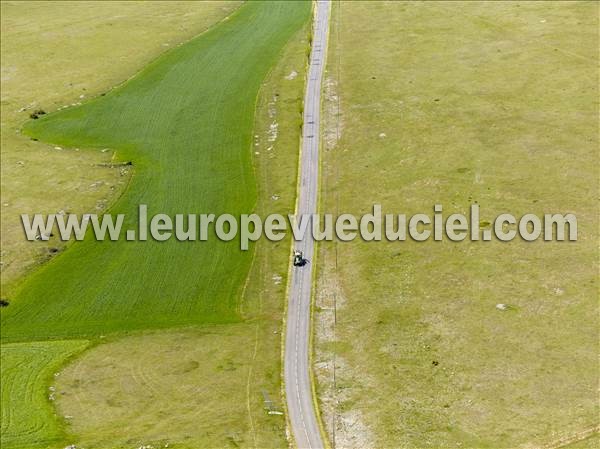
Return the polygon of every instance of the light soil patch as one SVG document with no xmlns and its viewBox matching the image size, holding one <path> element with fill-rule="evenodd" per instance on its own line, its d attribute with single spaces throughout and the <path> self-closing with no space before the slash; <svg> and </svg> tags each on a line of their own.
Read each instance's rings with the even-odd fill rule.
<svg viewBox="0 0 600 449">
<path fill-rule="evenodd" d="M 163 2 L 45 2 L 30 1 L 26 2 L 1 2 L 1 42 L 2 64 L 1 97 L 1 237 L 0 270 L 3 296 L 11 296 L 16 282 L 37 265 L 46 261 L 66 246 L 59 239 L 33 243 L 25 241 L 20 219 L 20 213 L 56 213 L 60 211 L 76 213 L 99 213 L 106 209 L 122 191 L 129 178 L 128 173 L 104 166 L 111 161 L 113 151 L 98 152 L 70 149 L 33 141 L 18 132 L 32 112 L 40 109 L 49 112 L 85 101 L 108 90 L 132 76 L 142 67 L 163 52 L 200 33 L 235 10 L 242 2 Z"/>
<path fill-rule="evenodd" d="M 600 434 L 596 425 L 596 432 L 588 436 L 581 438 L 577 435 L 571 436 L 571 442 L 565 444 L 565 441 L 569 441 L 568 438 L 565 440 L 561 440 L 556 444 L 550 444 L 544 447 L 552 448 L 553 449 L 557 448 L 570 449 L 590 449 L 597 448 L 600 444 Z"/>
<path fill-rule="evenodd" d="M 573 435 L 598 424 L 598 324 L 597 279 L 598 203 L 589 190 L 598 191 L 598 3 L 470 2 L 448 4 L 441 2 L 334 2 L 327 76 L 334 78 L 344 124 L 340 139 L 322 155 L 322 212 L 361 215 L 370 211 L 373 203 L 381 203 L 387 213 L 431 213 L 436 203 L 444 206 L 444 214 L 465 213 L 474 202 L 482 208 L 482 221 L 503 213 L 576 213 L 580 227 L 577 243 L 475 242 L 363 242 L 320 244 L 318 285 L 328 297 L 333 279 L 345 299 L 343 307 L 337 308 L 334 339 L 327 310 L 318 312 L 316 359 L 317 371 L 341 359 L 333 389 L 330 371 L 318 377 L 321 402 L 334 421 L 362 423 L 344 429 L 350 434 L 335 438 L 335 447 L 361 447 L 364 430 L 372 437 L 373 447 L 540 447 L 564 435 Z M 334 124 L 326 122 L 325 139 L 333 135 Z M 509 304 L 508 310 L 499 310 L 496 304 Z"/>
<path fill-rule="evenodd" d="M 323 83 L 324 97 L 322 108 L 323 108 L 323 136 L 326 150 L 330 150 L 334 148 L 341 137 L 343 130 L 343 121 L 339 96 L 337 92 L 337 83 L 336 79 L 333 75 L 325 78 Z"/>
<path fill-rule="evenodd" d="M 351 447 L 374 447 L 375 442 L 373 432 L 367 425 L 362 411 L 345 406 L 352 397 L 348 393 L 351 387 L 355 388 L 368 382 L 375 382 L 375 380 L 366 376 L 356 376 L 341 353 L 346 344 L 338 339 L 336 334 L 337 314 L 343 311 L 347 300 L 335 276 L 327 277 L 319 276 L 317 281 L 319 286 L 315 303 L 315 359 L 314 370 L 317 381 L 317 396 L 323 422 L 327 432 L 331 439 L 335 439 L 335 446 L 340 448 Z M 335 257 L 335 252 L 323 253 L 323 258 L 319 260 L 320 272 L 334 273 L 335 259 L 328 259 L 329 255 Z M 371 350 L 361 340 L 354 343 L 363 350 Z"/>
</svg>

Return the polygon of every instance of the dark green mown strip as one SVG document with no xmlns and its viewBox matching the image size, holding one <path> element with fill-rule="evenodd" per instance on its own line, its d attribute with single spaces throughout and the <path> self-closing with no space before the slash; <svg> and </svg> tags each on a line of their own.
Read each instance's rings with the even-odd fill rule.
<svg viewBox="0 0 600 449">
<path fill-rule="evenodd" d="M 87 345 L 86 340 L 70 340 L 66 341 L 52 341 L 21 343 L 2 345 L 0 369 L 1 375 L 1 431 L 0 443 L 3 448 L 22 449 L 65 447 L 67 443 L 61 444 L 65 439 L 64 424 L 54 412 L 51 401 L 61 393 L 48 389 L 49 379 L 55 379 L 54 375 L 64 361 L 82 351 Z"/>
<path fill-rule="evenodd" d="M 286 42 L 310 17 L 310 2 L 248 2 L 228 19 L 210 31 L 163 56 L 122 87 L 81 106 L 48 115 L 27 125 L 24 132 L 40 140 L 71 147 L 115 148 L 121 159 L 134 161 L 135 171 L 130 187 L 110 212 L 128 214 L 124 229 L 135 228 L 138 204 L 148 204 L 150 215 L 157 213 L 250 213 L 257 197 L 251 156 L 253 118 L 256 96 L 261 83 Z M 23 285 L 9 307 L 2 310 L 2 336 L 5 341 L 88 335 L 118 331 L 199 323 L 221 323 L 238 321 L 239 294 L 251 261 L 251 252 L 241 252 L 237 241 L 222 243 L 214 237 L 205 242 L 154 242 L 97 242 L 90 239 L 75 244 L 66 252 L 31 276 Z"/>
</svg>

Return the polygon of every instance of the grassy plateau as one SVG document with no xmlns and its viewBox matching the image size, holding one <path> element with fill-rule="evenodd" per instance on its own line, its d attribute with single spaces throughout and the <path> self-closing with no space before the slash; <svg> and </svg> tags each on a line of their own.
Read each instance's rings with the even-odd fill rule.
<svg viewBox="0 0 600 449">
<path fill-rule="evenodd" d="M 598 341 L 598 182 L 599 178 L 598 131 L 598 2 L 334 2 L 324 109 L 326 120 L 321 199 L 323 212 L 362 214 L 370 211 L 373 203 L 381 203 L 386 213 L 433 213 L 434 204 L 442 204 L 444 215 L 467 213 L 471 203 L 480 204 L 482 226 L 499 214 L 575 213 L 579 224 L 578 242 L 429 242 L 355 242 L 321 245 L 316 321 L 318 390 L 330 436 L 338 447 L 483 448 L 545 447 L 598 425 Z M 594 437 L 577 443 L 576 447 L 596 447 Z M 495 307 L 499 303 L 513 306 L 505 312 Z"/>
<path fill-rule="evenodd" d="M 279 415 L 267 415 L 264 393 L 279 411 L 283 409 L 280 378 L 281 328 L 289 252 L 289 238 L 277 243 L 262 240 L 257 243 L 241 306 L 244 322 L 224 325 L 205 325 L 174 330 L 145 331 L 132 336 L 102 339 L 106 343 L 92 348 L 66 368 L 56 382 L 56 402 L 60 416 L 71 416 L 69 429 L 78 445 L 108 449 L 138 447 L 142 444 L 162 444 L 166 442 L 173 448 L 224 447 L 286 447 L 285 418 Z M 254 162 L 259 192 L 257 207 L 259 213 L 270 211 L 286 214 L 293 212 L 296 184 L 296 173 L 308 31 L 305 25 L 291 40 L 261 88 L 257 105 L 253 144 L 254 152 L 259 152 Z M 272 124 L 277 124 L 277 137 L 272 132 Z M 289 75 L 295 72 L 299 74 L 292 80 Z"/>
<path fill-rule="evenodd" d="M 133 161 L 135 173 L 124 196 L 111 208 L 111 213 L 127 213 L 126 226 L 135 230 L 138 204 L 148 204 L 149 214 L 204 213 L 251 213 L 256 205 L 256 183 L 252 168 L 252 131 L 256 96 L 261 83 L 286 41 L 308 18 L 310 2 L 248 3 L 235 12 L 228 20 L 186 44 L 165 54 L 120 88 L 85 103 L 27 123 L 24 131 L 30 136 L 65 147 L 114 148 L 120 161 Z M 99 242 L 90 237 L 31 275 L 16 294 L 10 307 L 2 311 L 2 335 L 4 339 L 89 335 L 114 331 L 198 323 L 222 323 L 239 321 L 239 297 L 251 262 L 252 252 L 241 252 L 237 241 L 222 243 L 214 235 L 206 242 L 149 241 L 143 242 Z"/>
<path fill-rule="evenodd" d="M 220 447 L 285 447 L 285 418 L 265 413 L 265 394 L 280 410 L 280 334 L 290 240 L 277 243 L 261 242 L 244 255 L 237 244 L 182 242 L 179 251 L 165 243 L 145 242 L 154 249 L 146 253 L 134 242 L 76 243 L 21 283 L 13 281 L 45 257 L 26 245 L 61 247 L 55 240 L 15 245 L 2 259 L 14 261 L 2 282 L 12 305 L 2 310 L 2 447 L 95 447 L 111 449 L 167 444 L 175 448 Z M 120 194 L 130 175 L 101 166 L 115 182 L 98 176 L 99 163 L 133 160 L 133 175 L 125 193 L 110 210 L 136 214 L 136 203 L 143 200 L 156 212 L 287 212 L 293 211 L 310 3 L 249 3 L 212 30 L 157 59 L 133 79 L 109 92 L 110 85 L 130 77 L 153 51 L 132 38 L 127 55 L 101 73 L 96 84 L 89 82 L 89 73 L 98 70 L 96 58 L 83 58 L 76 71 L 86 74 L 87 98 L 70 97 L 71 85 L 56 104 L 73 101 L 75 105 L 26 125 L 26 132 L 39 142 L 14 132 L 16 152 L 6 154 L 3 142 L 3 158 L 26 159 L 21 172 L 2 184 L 16 192 L 15 183 L 41 176 L 49 182 L 48 170 L 55 170 L 49 190 L 51 205 L 44 204 L 44 193 L 27 198 L 27 211 L 52 213 L 60 209 L 85 212 L 104 210 Z M 56 24 L 63 15 L 67 31 L 76 30 L 85 36 L 96 51 L 106 50 L 107 29 L 118 35 L 118 24 L 129 24 L 133 37 L 150 29 L 141 25 L 155 13 L 138 2 L 125 4 L 124 15 L 95 3 L 98 28 L 83 31 L 66 18 L 78 14 L 77 3 L 43 11 Z M 166 41 L 173 47 L 179 38 L 230 13 L 238 3 L 176 3 L 164 20 L 183 24 L 176 32 L 149 33 L 147 43 Z M 84 199 L 76 190 L 100 180 L 106 183 L 106 192 L 90 192 Z M 76 168 L 81 173 L 75 181 L 60 169 L 62 160 L 72 176 Z M 25 16 L 3 14 L 3 26 Z M 11 44 L 33 38 L 28 34 L 12 37 Z M 8 209 L 20 212 L 24 209 L 11 200 Z M 106 252 L 111 245 L 124 247 L 113 255 Z M 48 51 L 63 54 L 59 48 L 46 42 Z M 42 21 L 35 14 L 22 27 Z M 139 273 L 154 271 L 153 282 Z M 51 97 L 40 85 L 37 95 Z M 64 192 L 64 200 L 54 201 L 54 195 Z M 21 111 L 14 124 L 30 113 Z M 142 47 L 133 52 L 133 42 Z M 3 140 L 5 110 L 3 96 Z M 47 295 L 56 288 L 53 300 Z M 3 76 L 5 65 L 3 38 Z"/>
<path fill-rule="evenodd" d="M 197 35 L 235 10 L 241 3 L 233 1 L 201 2 L 172 1 L 134 2 L 123 1 L 91 2 L 1 1 L 1 43 L 1 193 L 2 201 L 1 228 L 0 279 L 3 297 L 11 297 L 24 276 L 52 256 L 50 249 L 64 250 L 65 243 L 56 238 L 31 244 L 24 239 L 20 219 L 20 213 L 55 213 L 61 210 L 77 213 L 103 211 L 119 196 L 129 179 L 129 170 L 108 167 L 114 151 L 78 151 L 34 141 L 21 133 L 21 128 L 33 111 L 40 109 L 49 112 L 79 103 L 107 91 L 130 77 L 162 53 Z"/>
</svg>

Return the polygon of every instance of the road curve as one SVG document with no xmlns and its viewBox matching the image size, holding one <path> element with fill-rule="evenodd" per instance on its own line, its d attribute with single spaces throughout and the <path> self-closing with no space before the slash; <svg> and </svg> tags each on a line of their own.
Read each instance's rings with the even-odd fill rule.
<svg viewBox="0 0 600 449">
<path fill-rule="evenodd" d="M 303 252 L 309 263 L 303 267 L 292 267 L 289 292 L 284 365 L 284 374 L 287 410 L 296 447 L 300 449 L 323 449 L 324 445 L 314 407 L 310 370 L 310 334 L 312 279 L 314 244 L 312 233 L 308 231 L 302 241 L 295 242 L 295 248 Z M 325 55 L 327 43 L 330 8 L 329 0 L 318 0 L 316 4 L 316 12 L 313 29 L 313 38 L 305 97 L 304 101 L 302 150 L 299 170 L 300 178 L 296 216 L 317 213 L 317 207 L 319 160 L 320 114 L 320 97 Z"/>
</svg>

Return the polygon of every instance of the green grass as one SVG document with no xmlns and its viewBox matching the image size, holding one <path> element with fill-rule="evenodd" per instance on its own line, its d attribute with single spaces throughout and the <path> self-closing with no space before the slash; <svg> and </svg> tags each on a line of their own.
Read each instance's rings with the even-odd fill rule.
<svg viewBox="0 0 600 449">
<path fill-rule="evenodd" d="M 340 99 L 340 117 L 331 91 L 325 104 L 328 150 L 323 153 L 322 206 L 325 212 L 366 213 L 376 201 L 389 213 L 433 213 L 433 204 L 443 204 L 446 217 L 453 212 L 465 213 L 474 201 L 481 205 L 483 221 L 502 213 L 575 212 L 580 227 L 577 243 L 426 242 L 368 243 L 360 241 L 321 246 L 317 323 L 321 323 L 317 347 L 319 391 L 328 426 L 335 418 L 337 446 L 374 447 L 540 447 L 554 440 L 556 435 L 573 435 L 598 423 L 598 204 L 594 192 L 598 192 L 598 3 L 472 2 L 457 3 L 335 2 L 328 65 L 329 86 Z M 334 297 L 338 305 L 334 338 L 331 311 Z M 332 384 L 331 358 L 336 352 L 336 384 Z M 507 313 L 496 310 L 498 302 L 516 307 Z M 333 139 L 339 124 L 340 140 Z"/>
<path fill-rule="evenodd" d="M 289 239 L 278 243 L 258 242 L 248 264 L 243 292 L 239 288 L 235 309 L 226 313 L 240 323 L 221 326 L 203 325 L 178 330 L 162 329 L 158 332 L 138 332 L 125 337 L 122 333 L 99 340 L 98 333 L 113 330 L 130 330 L 137 325 L 107 326 L 82 322 L 73 326 L 51 325 L 39 332 L 31 327 L 17 329 L 16 317 L 14 333 L 7 338 L 30 338 L 88 334 L 93 336 L 91 348 L 64 369 L 56 383 L 56 412 L 49 406 L 41 409 L 38 419 L 42 426 L 58 422 L 55 433 L 49 432 L 58 448 L 71 444 L 110 448 L 166 443 L 175 448 L 218 447 L 282 447 L 286 445 L 284 417 L 265 413 L 262 391 L 266 391 L 278 407 L 282 407 L 280 376 L 280 340 L 289 247 Z M 244 142 L 236 148 L 240 155 L 261 152 L 247 165 L 237 161 L 231 165 L 247 169 L 247 185 L 256 182 L 256 202 L 254 208 L 257 212 L 276 211 L 284 214 L 293 211 L 296 183 L 296 175 L 307 38 L 308 4 L 292 5 L 300 15 L 294 22 L 298 31 L 286 30 L 290 39 L 283 52 L 278 51 L 287 40 L 276 37 L 279 47 L 265 56 L 270 63 L 260 66 L 261 77 L 252 78 L 259 97 L 244 96 L 238 100 L 248 100 L 244 123 L 248 126 Z M 84 145 L 77 145 L 81 152 L 66 151 L 46 154 L 32 154 L 23 168 L 30 174 L 34 164 L 60 167 L 61 162 L 50 158 L 63 156 L 69 167 L 96 164 L 110 156 L 94 151 L 85 151 Z M 109 74 L 122 73 L 127 79 L 129 67 L 138 68 L 131 59 L 150 52 L 146 47 L 130 53 L 125 61 L 110 67 Z M 184 320 L 149 315 L 141 327 L 167 327 L 185 324 Z M 26 395 L 36 390 L 45 391 L 52 383 L 43 375 L 35 381 L 21 386 Z M 3 399 L 3 427 L 5 415 L 28 412 L 20 403 Z M 42 434 L 30 434 L 23 441 L 24 448 L 44 446 L 49 437 Z M 134 25 L 139 14 L 153 16 L 140 5 L 140 10 L 130 10 L 122 21 Z M 106 42 L 102 33 L 94 28 L 99 37 L 88 41 L 98 53 L 104 50 Z M 208 19 L 195 12 L 196 3 L 188 12 L 193 19 L 182 20 L 188 27 Z M 75 244 L 49 265 L 58 266 L 85 242 Z M 28 199 L 28 210 L 55 212 L 38 200 Z M 144 155 L 135 158 L 135 183 L 143 176 Z M 77 65 L 78 72 L 93 72 L 96 59 Z M 269 141 L 269 127 L 274 122 L 279 123 L 276 141 Z M 8 288 L 12 302 L 10 309 L 23 307 Z M 44 343 L 31 342 L 17 345 L 25 350 Z M 191 243 L 197 253 L 208 250 L 204 244 Z M 47 302 L 45 294 L 27 313 Z M 15 377 L 36 373 L 30 366 Z M 5 184 L 14 189 L 14 182 L 3 178 L 3 198 Z M 300 74 L 293 80 L 284 79 L 293 70 Z M 214 105 L 204 103 L 200 106 L 209 114 Z M 78 297 L 64 307 L 77 309 Z M 41 141 L 29 143 L 20 135 L 21 141 L 36 146 L 44 145 Z M 195 316 L 189 321 L 202 324 L 204 318 Z M 26 280 L 24 288 L 31 282 L 36 282 L 35 275 Z M 68 8 L 62 8 L 65 17 L 74 12 Z M 124 157 L 122 147 L 114 147 L 120 157 Z M 42 23 L 53 23 L 51 13 Z M 130 89 L 130 82 L 119 89 L 126 92 Z M 77 181 L 87 186 L 84 174 Z M 193 270 L 207 270 L 206 266 L 194 266 Z M 48 316 L 61 308 L 50 307 Z M 132 265 L 131 270 L 137 274 L 141 269 Z M 4 343 L 2 349 L 18 346 Z M 198 146 L 182 148 L 194 152 Z M 95 101 L 108 101 L 109 95 Z M 123 312 L 115 309 L 113 317 Z M 147 69 L 137 76 L 144 78 Z M 26 89 L 15 89 L 21 95 Z M 238 126 L 230 132 L 241 132 Z M 59 203 L 54 208 L 66 208 Z M 99 78 L 108 76 L 102 71 Z"/>
<path fill-rule="evenodd" d="M 69 429 L 77 446 L 115 448 L 166 443 L 175 448 L 222 447 L 283 447 L 287 446 L 284 416 L 267 414 L 264 405 L 263 390 L 282 409 L 281 385 L 280 342 L 290 242 L 286 240 L 275 243 L 264 240 L 258 241 L 244 292 L 241 310 L 245 322 L 220 326 L 200 326 L 195 328 L 143 333 L 118 339 L 93 347 L 63 371 L 57 385 L 57 405 L 61 416 L 71 416 Z M 296 175 L 301 115 L 299 111 L 304 89 L 305 50 L 308 32 L 306 25 L 290 41 L 262 86 L 258 97 L 254 129 L 254 150 L 260 153 L 254 162 L 258 185 L 257 212 L 275 211 L 284 214 L 293 212 L 296 184 Z M 273 122 L 279 123 L 276 141 L 269 141 L 269 128 Z M 285 79 L 293 70 L 299 73 L 293 81 Z M 185 369 L 192 366 L 198 363 L 197 369 Z"/>
<path fill-rule="evenodd" d="M 229 14 L 239 6 L 240 1 L 212 2 L 163 1 L 141 2 L 118 1 L 85 3 L 77 2 L 3 1 L 0 6 L 2 67 L 1 88 L 1 162 L 0 167 L 1 225 L 0 282 L 3 297 L 11 297 L 23 276 L 51 257 L 50 248 L 63 250 L 66 244 L 56 239 L 32 244 L 24 239 L 19 213 L 53 213 L 62 210 L 80 213 L 104 210 L 119 196 L 129 179 L 129 175 L 102 165 L 111 161 L 112 152 L 56 150 L 53 145 L 33 140 L 19 132 L 33 110 L 41 108 L 48 112 L 94 97 L 129 78 L 162 53 L 197 35 Z"/>
<path fill-rule="evenodd" d="M 64 369 L 55 383 L 58 420 L 68 423 L 56 438 L 57 448 L 76 443 L 78 447 L 128 448 L 148 444 L 167 444 L 175 448 L 220 447 L 282 447 L 286 445 L 285 417 L 277 415 L 269 415 L 265 412 L 262 392 L 266 391 L 277 406 L 282 409 L 280 373 L 280 338 L 289 252 L 289 239 L 276 243 L 263 240 L 257 243 L 243 293 L 239 312 L 245 322 L 220 326 L 205 325 L 177 330 L 162 329 L 158 332 L 138 332 L 129 336 L 117 335 L 95 340 L 93 345 Z M 257 100 L 251 151 L 260 153 L 253 160 L 258 192 L 255 210 L 261 214 L 269 212 L 290 213 L 294 207 L 298 151 L 308 28 L 305 24 L 290 40 L 261 86 Z M 26 388 L 45 390 L 52 384 L 43 376 Z M 45 439 L 38 435 L 31 435 L 25 442 L 31 447 L 44 444 Z M 40 422 L 53 422 L 53 410 L 49 406 L 39 418 Z M 24 412 L 19 403 L 2 401 L 16 413 Z M 277 139 L 270 140 L 270 125 L 278 123 Z M 284 78 L 293 71 L 299 72 L 294 80 Z M 42 343 L 18 344 L 24 348 Z"/>
<path fill-rule="evenodd" d="M 309 17 L 310 2 L 288 3 L 250 3 L 243 6 L 225 22 L 185 45 L 165 54 L 122 87 L 86 103 L 28 123 L 24 132 L 38 139 L 67 147 L 110 148 L 117 150 L 120 160 L 134 160 L 135 173 L 126 193 L 112 208 L 111 212 L 128 214 L 127 225 L 134 225 L 138 204 L 148 204 L 150 213 L 250 213 L 256 204 L 256 181 L 252 171 L 251 135 L 256 97 L 260 84 L 285 43 Z M 251 262 L 252 252 L 241 253 L 238 242 L 222 243 L 213 236 L 208 242 L 96 242 L 90 238 L 58 257 L 31 276 L 15 296 L 11 307 L 2 311 L 2 338 L 21 339 L 86 335 L 140 328 L 151 328 L 196 323 L 222 323 L 239 321 L 239 296 Z"/>
<path fill-rule="evenodd" d="M 68 416 L 70 439 L 79 447 L 88 447 L 112 449 L 138 447 L 145 444 L 161 447 L 168 443 L 172 448 L 224 447 L 276 447 L 285 445 L 282 416 L 269 416 L 259 407 L 252 405 L 255 416 L 250 416 L 247 391 L 248 374 L 252 369 L 255 376 L 278 379 L 278 372 L 272 364 L 254 367 L 253 352 L 248 347 L 248 341 L 254 340 L 255 327 L 244 323 L 165 332 L 146 333 L 102 344 L 88 351 L 64 369 L 56 380 L 57 409 L 60 416 Z"/>
<path fill-rule="evenodd" d="M 1 356 L 0 361 L 2 382 L 1 391 L 1 409 L 2 413 L 0 442 L 3 448 L 19 448 L 30 449 L 36 447 L 53 447 L 65 438 L 63 421 L 55 416 L 49 397 L 57 395 L 47 388 L 48 379 L 53 379 L 56 372 L 66 359 L 82 351 L 88 342 L 77 340 L 63 341 L 7 344 L 1 346 Z"/>
</svg>

